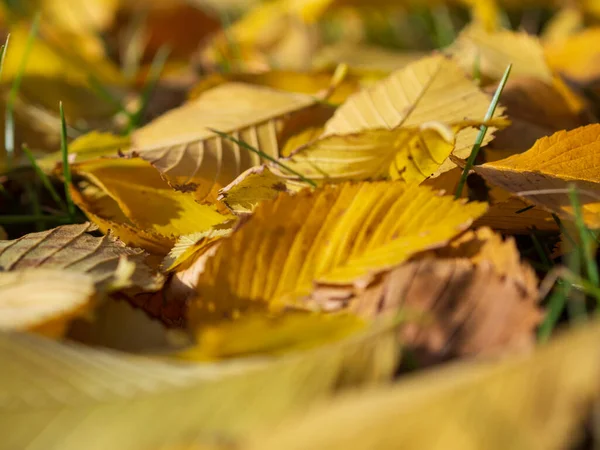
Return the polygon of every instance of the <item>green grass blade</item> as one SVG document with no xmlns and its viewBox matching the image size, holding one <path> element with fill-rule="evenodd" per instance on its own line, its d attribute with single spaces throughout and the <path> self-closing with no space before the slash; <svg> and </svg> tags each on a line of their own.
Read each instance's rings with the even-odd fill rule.
<svg viewBox="0 0 600 450">
<path fill-rule="evenodd" d="M 540 259 L 543 264 L 543 266 L 547 271 L 551 269 L 553 265 L 548 254 L 548 250 L 540 241 L 535 232 L 531 232 L 530 235 L 535 249 Z"/>
<path fill-rule="evenodd" d="M 39 166 L 34 156 L 29 148 L 25 144 L 22 147 L 23 152 L 29 160 L 37 176 L 54 201 L 59 207 L 65 211 L 67 211 L 66 206 L 62 199 L 54 187 L 48 176 L 46 174 Z"/>
<path fill-rule="evenodd" d="M 574 210 L 575 218 L 575 222 L 579 235 L 582 248 L 579 249 L 586 267 L 587 276 L 591 283 L 596 287 L 600 287 L 600 279 L 598 271 L 598 267 L 593 249 L 596 246 L 584 221 L 582 209 L 578 194 L 575 186 L 570 186 L 569 191 L 569 196 L 571 204 Z"/>
<path fill-rule="evenodd" d="M 255 148 L 243 141 L 237 139 L 230 135 L 220 131 L 213 129 L 209 128 L 209 130 L 224 138 L 229 140 L 243 148 L 244 148 L 257 154 L 264 159 L 268 160 L 278 165 L 285 170 L 297 176 L 303 181 L 308 184 L 316 188 L 317 184 L 312 180 L 308 179 L 298 172 L 276 159 L 258 149 Z"/>
<path fill-rule="evenodd" d="M 14 107 L 30 54 L 39 31 L 40 15 L 38 12 L 35 16 L 31 26 L 23 54 L 15 78 L 12 83 L 8 96 L 6 105 L 5 128 L 5 150 L 7 154 L 7 163 L 10 168 L 14 155 L 15 146 L 14 129 Z M 2 64 L 4 61 L 4 53 L 2 56 Z"/>
<path fill-rule="evenodd" d="M 72 221 L 69 217 L 65 216 L 39 215 L 0 215 L 0 225 L 10 225 L 27 224 L 34 223 L 42 221 L 48 223 L 61 224 L 65 224 L 72 223 Z"/>
<path fill-rule="evenodd" d="M 457 199 L 461 197 L 463 189 L 470 171 L 474 165 L 475 161 L 488 130 L 488 125 L 482 125 L 464 169 L 455 193 L 455 198 Z M 499 100 L 508 80 L 512 68 L 512 64 L 509 64 L 505 71 L 502 79 L 495 93 L 484 119 L 484 122 L 488 122 L 492 119 L 497 107 Z"/>
<path fill-rule="evenodd" d="M 572 288 L 570 283 L 559 279 L 547 303 L 546 310 L 546 314 L 543 322 L 538 331 L 538 340 L 542 343 L 548 341 L 558 322 L 560 317 L 565 309 L 567 302 L 567 298 Z"/>
<path fill-rule="evenodd" d="M 10 32 L 7 36 L 5 43 L 0 47 L 0 79 L 2 75 L 5 58 L 5 57 L 8 47 L 10 39 Z"/>
<path fill-rule="evenodd" d="M 121 101 L 117 98 L 99 81 L 97 77 L 92 74 L 88 75 L 88 82 L 93 91 L 98 97 L 114 107 L 116 112 L 122 112 L 128 115 L 131 115 L 125 108 Z"/>
<path fill-rule="evenodd" d="M 130 121 L 129 132 L 139 127 L 149 102 L 159 80 L 171 51 L 168 46 L 162 46 L 157 52 L 152 62 L 148 76 L 144 87 L 142 91 L 140 105 L 137 111 L 131 116 Z"/>
<path fill-rule="evenodd" d="M 59 107 L 60 111 L 61 129 L 61 149 L 63 170 L 64 188 L 67 206 L 68 217 L 74 222 L 76 211 L 70 192 L 70 187 L 72 179 L 69 161 L 67 138 L 67 129 L 63 106 L 62 102 L 60 102 Z"/>
<path fill-rule="evenodd" d="M 35 228 L 37 232 L 42 231 L 46 228 L 45 224 L 45 220 L 42 219 L 42 212 L 41 205 L 38 192 L 35 186 L 31 184 L 27 183 L 24 186 L 29 200 L 31 205 L 32 216 L 41 218 L 35 222 Z"/>
<path fill-rule="evenodd" d="M 456 32 L 450 12 L 448 8 L 445 4 L 441 4 L 432 9 L 432 15 L 438 49 L 445 48 L 454 42 L 456 38 Z"/>
</svg>

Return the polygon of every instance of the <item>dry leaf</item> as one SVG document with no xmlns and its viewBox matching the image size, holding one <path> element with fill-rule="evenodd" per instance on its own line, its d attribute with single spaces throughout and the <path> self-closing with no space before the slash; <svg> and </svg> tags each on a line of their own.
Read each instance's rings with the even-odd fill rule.
<svg viewBox="0 0 600 450">
<path fill-rule="evenodd" d="M 508 127 L 495 133 L 495 139 L 489 144 L 492 149 L 504 150 L 517 153 L 527 150 L 539 139 L 561 130 L 569 130 L 588 124 L 582 114 L 578 114 L 572 110 L 562 94 L 553 86 L 533 77 L 511 77 L 503 91 L 501 99 L 511 123 Z"/>
<path fill-rule="evenodd" d="M 278 157 L 281 143 L 278 139 L 286 118 L 294 113 L 316 104 L 314 96 L 277 91 L 272 89 L 238 83 L 227 83 L 206 92 L 196 99 L 165 114 L 133 134 L 133 152 L 152 164 L 174 188 L 187 192 L 194 192 L 197 199 L 203 200 L 215 185 L 225 186 L 243 171 L 262 162 L 259 156 L 215 134 L 209 128 L 228 133 L 273 157 Z"/>
<path fill-rule="evenodd" d="M 0 241 L 0 266 L 5 271 L 16 271 L 33 268 L 39 268 L 69 271 L 88 274 L 100 289 L 108 289 L 120 280 L 120 261 L 124 258 L 134 265 L 134 271 L 128 277 L 132 286 L 147 291 L 154 291 L 162 286 L 163 280 L 161 276 L 156 274 L 145 262 L 145 253 L 141 250 L 126 247 L 123 243 L 110 236 L 96 237 L 88 233 L 95 231 L 96 227 L 88 222 L 84 224 L 67 225 L 42 232 L 32 233 L 11 241 Z"/>
<path fill-rule="evenodd" d="M 197 203 L 192 196 L 174 190 L 161 178 L 159 173 L 145 160 L 135 159 L 100 159 L 75 165 L 72 170 L 103 190 L 110 198 L 114 200 L 125 217 L 138 229 L 170 239 L 174 242 L 180 236 L 207 230 L 230 219 L 227 215 L 222 214 L 225 209 L 222 205 L 219 211 L 214 193 L 208 196 L 207 201 L 213 200 L 215 205 Z M 90 207 L 83 206 L 84 210 L 99 211 L 97 204 L 82 190 L 81 194 L 88 200 Z M 118 213 L 102 215 L 112 220 Z"/>
<path fill-rule="evenodd" d="M 533 269 L 521 262 L 514 240 L 505 240 L 486 227 L 466 234 L 447 247 L 438 251 L 436 260 L 430 256 L 402 265 L 385 274 L 366 289 L 332 289 L 326 286 L 314 292 L 309 302 L 333 310 L 343 308 L 364 317 L 403 312 L 407 323 L 400 333 L 402 344 L 413 350 L 419 366 L 437 363 L 452 358 L 532 349 L 534 342 L 534 332 L 542 317 L 538 304 L 537 280 Z"/>
<path fill-rule="evenodd" d="M 485 212 L 486 205 L 478 203 L 465 204 L 437 194 L 426 188 L 394 182 L 327 185 L 313 193 L 306 190 L 294 195 L 281 195 L 278 199 L 261 203 L 247 223 L 227 239 L 223 240 L 213 256 L 208 258 L 198 281 L 197 289 L 200 297 L 191 304 L 191 320 L 198 324 L 218 318 L 234 317 L 245 311 L 266 309 L 269 305 L 294 304 L 301 297 L 310 294 L 316 283 L 347 285 L 368 285 L 377 274 L 401 263 L 417 252 L 442 245 L 469 226 L 474 219 Z"/>
<path fill-rule="evenodd" d="M 197 360 L 211 360 L 254 355 L 280 355 L 294 351 L 310 349 L 332 342 L 341 340 L 366 328 L 367 323 L 355 316 L 348 314 L 315 314 L 302 311 L 291 311 L 278 315 L 272 316 L 258 315 L 250 316 L 236 321 L 217 324 L 201 328 L 196 334 L 197 344 L 183 352 L 179 356 L 186 359 Z"/>
<path fill-rule="evenodd" d="M 88 314 L 95 305 L 96 290 L 94 278 L 88 274 L 51 269 L 37 268 L 0 273 L 0 328 L 1 332 L 12 331 L 29 331 L 42 334 L 50 337 L 59 337 L 63 335 L 69 322 L 75 318 Z"/>
<path fill-rule="evenodd" d="M 315 141 L 292 153 L 290 165 L 310 179 L 362 179 L 389 176 L 393 179 L 403 178 L 408 181 L 422 181 L 428 177 L 438 175 L 456 166 L 447 158 L 452 153 L 459 158 L 467 158 L 478 130 L 467 126 L 480 124 L 489 106 L 490 98 L 479 90 L 451 60 L 439 55 L 420 60 L 394 73 L 389 77 L 350 97 L 326 124 L 323 134 Z M 499 108 L 496 117 L 502 114 L 503 109 Z M 452 131 L 458 131 L 455 141 Z M 488 134 L 487 142 L 492 139 L 492 134 Z"/>
<path fill-rule="evenodd" d="M 301 449 L 323 450 L 337 448 L 352 448 L 358 450 L 417 449 L 430 450 L 437 449 L 466 450 L 486 448 L 491 450 L 518 449 L 537 449 L 542 450 L 570 448 L 580 436 L 580 426 L 600 394 L 600 354 L 597 344 L 600 339 L 600 324 L 596 322 L 561 336 L 529 357 L 517 356 L 495 363 L 460 363 L 404 380 L 393 388 L 357 394 L 313 410 L 276 429 L 271 428 L 258 433 L 244 450 Z"/>
<path fill-rule="evenodd" d="M 553 42 L 545 48 L 547 58 L 550 66 L 558 73 L 582 84 L 586 85 L 597 81 L 600 76 L 600 54 L 597 50 L 597 43 L 600 38 L 600 27 L 593 27 L 582 31 L 562 42 Z"/>
<path fill-rule="evenodd" d="M 517 33 L 507 30 L 503 30 L 491 32 L 478 25 L 471 25 L 461 32 L 457 39 L 448 50 L 454 60 L 468 73 L 472 73 L 475 67 L 479 65 L 479 70 L 484 77 L 493 81 L 497 81 L 501 79 L 506 68 L 509 64 L 513 64 L 512 73 L 513 77 L 530 77 L 551 84 L 553 79 L 552 73 L 546 61 L 543 47 L 537 38 L 524 32 Z"/>
<path fill-rule="evenodd" d="M 314 349 L 287 355 L 282 358 L 254 358 L 210 364 L 185 364 L 106 351 L 83 346 L 43 340 L 29 335 L 0 333 L 0 359 L 3 369 L 0 374 L 0 429 L 6 434 L 4 445 L 8 448 L 33 448 L 41 446 L 45 449 L 78 450 L 82 449 L 146 450 L 189 439 L 222 437 L 230 441 L 268 424 L 293 411 L 303 411 L 318 401 L 344 389 L 387 381 L 394 372 L 399 353 L 389 326 L 370 328 L 343 340 Z"/>
<path fill-rule="evenodd" d="M 549 137 L 541 139 L 528 151 L 505 159 L 475 167 L 476 171 L 490 182 L 526 199 L 561 216 L 573 217 L 567 189 L 571 183 L 581 190 L 580 197 L 586 222 L 592 227 L 600 227 L 599 202 L 597 196 L 599 179 L 597 170 L 598 162 L 597 153 L 600 149 L 598 138 L 600 131 L 600 125 L 595 124 L 568 131 L 560 131 Z M 551 192 L 542 192 L 550 188 Z"/>
</svg>

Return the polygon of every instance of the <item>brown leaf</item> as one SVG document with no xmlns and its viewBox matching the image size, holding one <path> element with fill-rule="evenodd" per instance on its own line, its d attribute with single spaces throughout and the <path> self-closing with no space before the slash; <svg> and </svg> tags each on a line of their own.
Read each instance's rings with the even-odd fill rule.
<svg viewBox="0 0 600 450">
<path fill-rule="evenodd" d="M 504 240 L 486 227 L 475 232 L 468 233 L 449 247 L 438 252 L 442 258 L 427 257 L 401 265 L 361 292 L 357 290 L 353 292 L 323 288 L 314 293 L 311 301 L 331 309 L 345 307 L 364 318 L 401 311 L 406 314 L 409 322 L 401 331 L 400 340 L 414 350 L 419 363 L 427 365 L 453 358 L 495 354 L 506 351 L 520 351 L 532 348 L 534 341 L 533 331 L 542 318 L 538 303 L 537 281 L 534 271 L 522 262 L 513 239 Z"/>
<path fill-rule="evenodd" d="M 506 112 L 512 124 L 507 128 L 496 132 L 496 138 L 489 146 L 495 149 L 508 150 L 515 152 L 521 152 L 527 150 L 540 138 L 551 135 L 560 130 L 569 130 L 587 124 L 585 118 L 580 114 L 572 110 L 565 98 L 555 87 L 539 79 L 532 77 L 520 77 L 509 80 L 502 94 L 502 104 L 507 108 Z M 495 92 L 496 86 L 488 88 L 488 92 Z"/>
</svg>

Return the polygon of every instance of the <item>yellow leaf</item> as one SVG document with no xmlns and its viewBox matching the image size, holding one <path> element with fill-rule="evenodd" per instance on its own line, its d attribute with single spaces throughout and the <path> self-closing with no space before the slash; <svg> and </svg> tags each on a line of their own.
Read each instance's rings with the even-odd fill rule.
<svg viewBox="0 0 600 450">
<path fill-rule="evenodd" d="M 538 39 L 524 32 L 514 32 L 506 30 L 488 31 L 478 25 L 471 25 L 464 30 L 448 50 L 453 59 L 468 73 L 473 73 L 474 69 L 478 63 L 482 75 L 492 80 L 500 80 L 507 66 L 512 63 L 512 76 L 524 76 L 533 77 L 549 84 L 552 84 L 552 73 L 546 61 L 543 48 Z"/>
<path fill-rule="evenodd" d="M 84 224 L 68 225 L 41 232 L 27 234 L 17 239 L 8 241 L 0 241 L 0 265 L 6 272 L 31 268 L 58 269 L 88 274 L 100 289 L 111 289 L 113 284 L 119 279 L 120 259 L 125 258 L 135 264 L 134 270 L 129 277 L 132 285 L 147 291 L 153 291 L 162 287 L 163 277 L 154 273 L 145 261 L 146 254 L 141 250 L 127 247 L 121 242 L 110 236 L 95 237 L 88 233 L 95 231 L 96 227 L 88 222 Z"/>
<path fill-rule="evenodd" d="M 328 185 L 314 192 L 304 190 L 295 195 L 281 195 L 275 200 L 261 203 L 248 222 L 229 238 L 222 241 L 214 256 L 207 260 L 197 286 L 200 298 L 191 304 L 192 321 L 204 322 L 216 317 L 234 316 L 248 309 L 263 309 L 272 304 L 289 303 L 296 304 L 300 298 L 309 294 L 316 283 L 335 284 L 366 284 L 379 273 L 401 263 L 417 252 L 442 245 L 469 226 L 474 219 L 485 212 L 486 205 L 478 203 L 465 204 L 437 194 L 426 188 L 394 182 L 343 184 L 339 186 Z"/>
<path fill-rule="evenodd" d="M 212 74 L 202 79 L 192 90 L 189 95 L 189 99 L 193 100 L 208 90 L 228 82 L 238 82 L 267 87 L 285 91 L 315 95 L 324 92 L 330 87 L 334 70 L 323 70 L 311 72 L 302 72 L 278 70 L 271 70 L 263 73 L 246 73 Z M 358 72 L 349 72 L 327 101 L 334 104 L 340 104 L 349 96 L 360 88 L 361 76 Z"/>
<path fill-rule="evenodd" d="M 59 337 L 63 335 L 70 320 L 76 317 L 85 315 L 94 306 L 93 302 L 96 292 L 94 278 L 89 274 L 42 268 L 0 273 L 0 330 L 4 332 L 9 331 L 30 331 L 53 337 Z"/>
<path fill-rule="evenodd" d="M 518 195 L 522 192 L 524 198 L 561 216 L 572 217 L 567 189 L 570 184 L 574 184 L 581 192 L 579 196 L 583 207 L 584 218 L 590 227 L 600 227 L 600 202 L 597 193 L 599 189 L 600 178 L 597 169 L 597 154 L 600 150 L 598 138 L 600 131 L 600 125 L 595 124 L 569 131 L 560 131 L 551 136 L 538 140 L 534 146 L 527 151 L 496 162 L 476 166 L 475 170 L 491 183 Z M 542 192 L 549 189 L 551 192 Z"/>
<path fill-rule="evenodd" d="M 237 83 L 228 83 L 210 90 L 191 102 L 169 112 L 134 133 L 133 138 L 133 151 L 156 168 L 175 189 L 194 192 L 198 200 L 206 197 L 215 183 L 225 186 L 243 171 L 261 163 L 260 156 L 215 134 L 210 128 L 226 133 L 230 133 L 272 157 L 279 157 L 280 144 L 278 134 L 282 131 L 286 117 L 316 104 L 317 100 L 313 96 L 277 91 L 272 89 Z"/>
<path fill-rule="evenodd" d="M 529 357 L 515 356 L 496 362 L 466 362 L 401 381 L 395 387 L 355 395 L 334 401 L 318 410 L 314 409 L 276 429 L 270 428 L 257 434 L 243 450 L 300 449 L 323 450 L 339 448 L 392 450 L 400 448 L 431 450 L 435 449 L 464 450 L 486 449 L 493 450 L 518 449 L 564 449 L 573 445 L 594 400 L 599 399 L 600 359 L 597 344 L 600 340 L 600 324 L 596 322 L 565 334 Z"/>
<path fill-rule="evenodd" d="M 400 348 L 394 343 L 393 329 L 388 326 L 370 328 L 341 341 L 278 358 L 253 358 L 209 364 L 184 364 L 166 359 L 154 359 L 68 343 L 55 342 L 29 335 L 0 333 L 0 360 L 3 364 L 0 373 L 0 414 L 2 431 L 7 431 L 5 445 L 10 448 L 32 448 L 41 442 L 44 449 L 78 450 L 85 448 L 123 450 L 146 450 L 179 443 L 186 439 L 196 440 L 218 436 L 232 442 L 261 426 L 267 426 L 290 412 L 306 410 L 317 402 L 345 389 L 389 380 L 395 370 Z"/>
<path fill-rule="evenodd" d="M 158 259 L 154 265 L 158 266 L 159 260 L 169 252 L 173 244 L 173 240 L 153 232 L 137 228 L 123 213 L 116 201 L 100 188 L 87 182 L 80 182 L 76 187 L 72 186 L 70 190 L 73 201 L 99 229 L 104 234 L 112 234 L 128 245 L 146 250 L 152 255 L 158 255 Z"/>
<path fill-rule="evenodd" d="M 259 166 L 247 170 L 229 185 L 219 191 L 219 199 L 236 214 L 241 215 L 252 213 L 256 207 L 263 201 L 274 199 L 281 193 L 293 193 L 302 189 L 304 184 L 297 183 L 283 178 L 275 174 L 266 166 Z"/>
<path fill-rule="evenodd" d="M 456 167 L 447 157 L 453 152 L 456 157 L 465 158 L 470 152 L 478 130 L 468 126 L 480 124 L 489 106 L 490 98 L 468 79 L 457 65 L 443 56 L 433 56 L 421 60 L 394 73 L 389 77 L 350 97 L 326 124 L 323 134 L 315 141 L 291 153 L 289 165 L 310 179 L 363 179 L 387 177 L 419 182 Z M 499 108 L 497 115 L 502 115 L 503 108 Z M 458 132 L 455 142 L 453 129 Z M 493 136 L 488 134 L 487 143 Z M 289 172 L 281 175 L 290 176 Z"/>
<path fill-rule="evenodd" d="M 597 51 L 597 43 L 600 38 L 600 27 L 592 27 L 584 30 L 561 42 L 553 42 L 546 46 L 545 51 L 550 66 L 558 73 L 566 77 L 584 84 L 593 83 L 600 75 L 600 58 Z"/>
<path fill-rule="evenodd" d="M 353 315 L 343 314 L 335 315 L 291 311 L 272 317 L 261 315 L 254 315 L 232 322 L 227 322 L 203 327 L 196 332 L 198 343 L 178 355 L 183 358 L 197 360 L 229 358 L 257 354 L 277 355 L 294 351 L 310 349 L 328 342 L 334 342 L 358 332 L 366 327 L 366 322 Z"/>
<path fill-rule="evenodd" d="M 135 159 L 103 159 L 85 162 L 74 167 L 75 171 L 101 188 L 116 201 L 125 216 L 137 227 L 174 239 L 180 236 L 206 230 L 229 219 L 218 211 L 215 206 L 197 203 L 192 196 L 174 190 L 164 182 L 157 171 L 144 160 Z"/>
</svg>

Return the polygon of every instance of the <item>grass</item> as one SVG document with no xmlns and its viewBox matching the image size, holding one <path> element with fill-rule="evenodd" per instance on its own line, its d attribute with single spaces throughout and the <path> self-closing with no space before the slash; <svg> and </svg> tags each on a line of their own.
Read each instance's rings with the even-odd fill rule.
<svg viewBox="0 0 600 450">
<path fill-rule="evenodd" d="M 474 165 L 486 135 L 489 127 L 485 124 L 480 127 L 480 130 L 466 164 L 456 189 L 455 196 L 456 199 L 460 198 L 467 180 L 468 176 Z M 509 64 L 504 73 L 495 93 L 484 119 L 484 122 L 489 122 L 493 117 L 498 105 L 500 97 L 505 87 L 511 72 L 512 64 Z"/>
<path fill-rule="evenodd" d="M 66 200 L 68 217 L 74 222 L 76 214 L 76 209 L 71 196 L 70 189 L 72 179 L 68 154 L 67 129 L 62 101 L 59 105 L 61 125 L 61 148 L 63 172 L 64 189 L 64 193 Z"/>
<path fill-rule="evenodd" d="M 262 158 L 269 161 L 274 163 L 290 173 L 298 177 L 299 179 L 315 188 L 318 186 L 314 181 L 307 178 L 305 176 L 291 168 L 279 160 L 265 153 L 260 150 L 255 148 L 249 144 L 243 141 L 239 140 L 228 134 L 211 128 L 209 130 L 222 137 L 258 155 Z"/>
<path fill-rule="evenodd" d="M 5 150 L 7 154 L 7 161 L 9 168 L 12 164 L 14 156 L 15 145 L 14 132 L 14 107 L 23 77 L 32 48 L 39 31 L 40 19 L 39 12 L 34 18 L 29 33 L 23 54 L 15 77 L 11 85 L 6 104 L 5 116 Z M 3 69 L 5 53 L 7 52 L 8 38 L 2 56 L 2 67 Z"/>
</svg>

